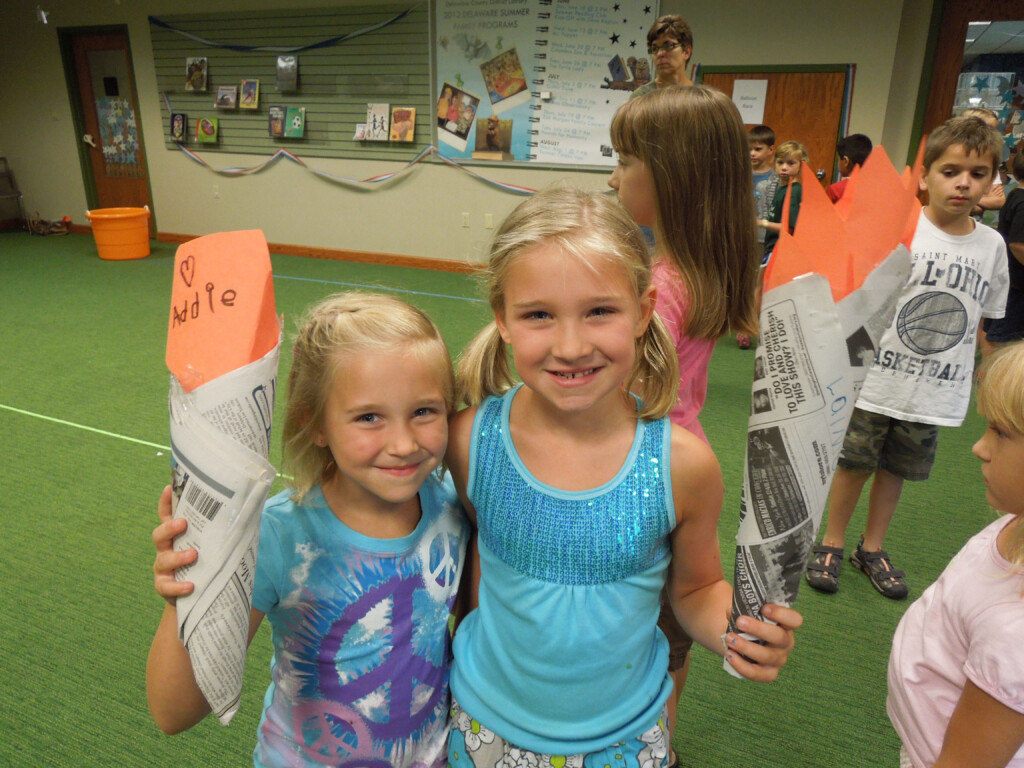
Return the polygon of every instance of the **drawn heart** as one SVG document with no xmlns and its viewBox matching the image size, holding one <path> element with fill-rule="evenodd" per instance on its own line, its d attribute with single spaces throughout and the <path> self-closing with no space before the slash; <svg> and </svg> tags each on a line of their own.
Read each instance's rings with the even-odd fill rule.
<svg viewBox="0 0 1024 768">
<path fill-rule="evenodd" d="M 181 264 L 179 270 L 181 276 L 187 286 L 191 287 L 194 278 L 195 270 L 195 261 L 193 255 L 188 255 Z"/>
</svg>

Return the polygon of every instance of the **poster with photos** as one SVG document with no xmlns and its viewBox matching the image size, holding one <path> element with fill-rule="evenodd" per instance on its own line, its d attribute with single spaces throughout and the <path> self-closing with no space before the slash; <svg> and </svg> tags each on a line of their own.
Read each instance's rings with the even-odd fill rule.
<svg viewBox="0 0 1024 768">
<path fill-rule="evenodd" d="M 205 92 L 207 89 L 207 67 L 208 65 L 206 57 L 186 57 L 186 72 L 185 91 Z"/>
<path fill-rule="evenodd" d="M 516 161 L 608 167 L 616 162 L 607 131 L 615 111 L 635 89 L 652 79 L 651 57 L 647 52 L 646 32 L 659 16 L 659 0 L 433 0 L 433 49 L 436 53 L 434 91 L 436 101 L 438 150 L 446 158 L 470 158 L 478 150 L 477 125 L 493 116 L 513 122 L 510 153 Z M 475 112 L 467 125 L 467 112 Z"/>
<path fill-rule="evenodd" d="M 367 134 L 366 139 L 372 141 L 389 141 L 389 133 L 390 105 L 386 103 L 368 103 L 366 117 Z"/>
</svg>

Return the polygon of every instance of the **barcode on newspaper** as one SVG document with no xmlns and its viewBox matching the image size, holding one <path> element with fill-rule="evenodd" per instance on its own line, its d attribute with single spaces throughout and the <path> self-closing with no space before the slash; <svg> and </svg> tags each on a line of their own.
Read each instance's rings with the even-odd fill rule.
<svg viewBox="0 0 1024 768">
<path fill-rule="evenodd" d="M 222 506 L 223 503 L 212 496 L 201 487 L 192 483 L 186 492 L 185 497 L 188 504 L 194 509 L 208 519 L 212 521 Z"/>
</svg>

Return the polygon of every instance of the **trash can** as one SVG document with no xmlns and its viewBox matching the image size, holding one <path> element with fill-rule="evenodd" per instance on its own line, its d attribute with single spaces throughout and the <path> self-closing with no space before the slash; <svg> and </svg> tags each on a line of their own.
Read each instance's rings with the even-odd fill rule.
<svg viewBox="0 0 1024 768">
<path fill-rule="evenodd" d="M 143 258 L 150 254 L 149 232 L 148 221 L 151 212 L 147 206 L 142 208 L 132 207 L 103 208 L 86 212 L 86 217 L 90 220 L 100 259 L 108 260 L 126 260 Z"/>
</svg>

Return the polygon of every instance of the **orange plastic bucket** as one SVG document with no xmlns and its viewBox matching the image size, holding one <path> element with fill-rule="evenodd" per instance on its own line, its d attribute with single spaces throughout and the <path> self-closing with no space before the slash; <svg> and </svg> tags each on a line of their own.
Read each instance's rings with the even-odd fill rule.
<svg viewBox="0 0 1024 768">
<path fill-rule="evenodd" d="M 132 207 L 104 208 L 86 212 L 86 217 L 90 220 L 100 259 L 108 260 L 126 260 L 143 258 L 150 254 L 149 232 L 148 221 L 150 213 L 148 207 Z"/>
</svg>

